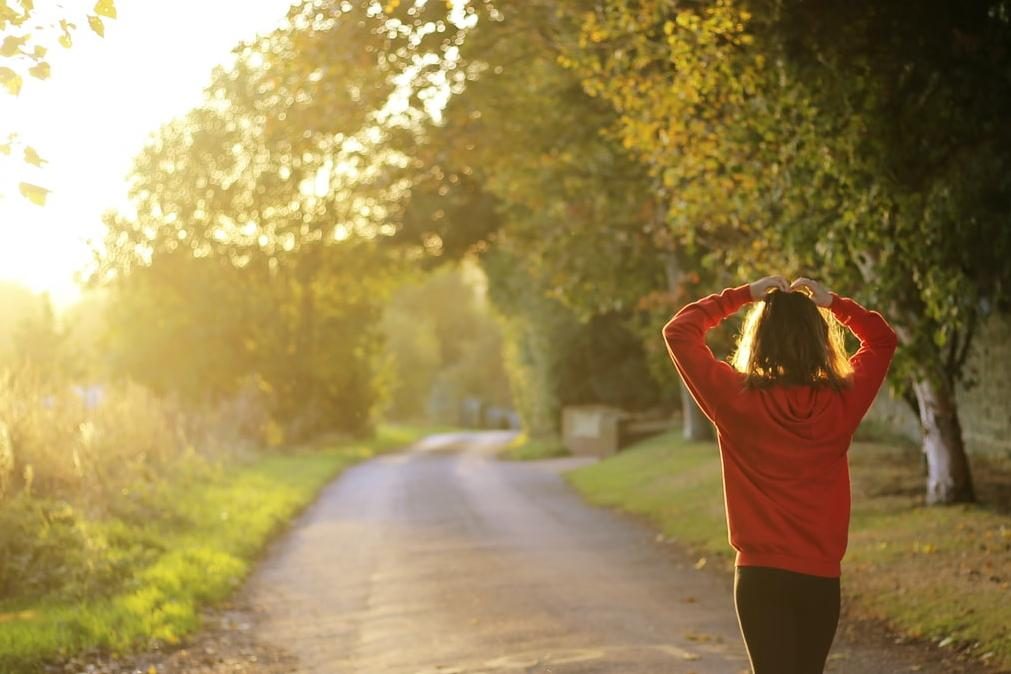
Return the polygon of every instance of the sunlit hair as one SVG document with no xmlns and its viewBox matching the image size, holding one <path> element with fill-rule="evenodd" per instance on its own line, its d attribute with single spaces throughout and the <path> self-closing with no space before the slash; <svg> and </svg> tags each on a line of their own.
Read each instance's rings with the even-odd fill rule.
<svg viewBox="0 0 1011 674">
<path fill-rule="evenodd" d="M 799 386 L 823 386 L 838 390 L 847 386 L 852 369 L 846 357 L 843 327 L 829 310 L 821 308 L 803 292 L 787 292 L 773 290 L 761 301 L 755 302 L 746 316 L 731 363 L 736 369 L 746 375 L 745 385 L 751 388 L 764 388 L 776 385 Z"/>
</svg>

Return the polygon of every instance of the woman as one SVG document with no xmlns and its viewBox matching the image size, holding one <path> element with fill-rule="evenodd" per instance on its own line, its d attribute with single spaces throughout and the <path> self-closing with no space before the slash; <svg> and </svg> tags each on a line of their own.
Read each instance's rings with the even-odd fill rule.
<svg viewBox="0 0 1011 674">
<path fill-rule="evenodd" d="M 684 306 L 662 330 L 673 362 L 696 402 L 718 431 L 730 544 L 737 550 L 734 592 L 738 621 L 755 674 L 821 674 L 838 623 L 840 562 L 846 549 L 850 510 L 850 491 L 847 452 L 853 433 L 875 397 L 895 351 L 897 338 L 882 316 L 832 292 L 813 280 L 800 277 L 791 284 L 778 275 L 727 290 Z M 756 302 L 746 318 L 732 365 L 715 358 L 705 343 L 706 332 L 750 302 Z M 838 320 L 860 339 L 860 349 L 847 362 Z"/>
</svg>

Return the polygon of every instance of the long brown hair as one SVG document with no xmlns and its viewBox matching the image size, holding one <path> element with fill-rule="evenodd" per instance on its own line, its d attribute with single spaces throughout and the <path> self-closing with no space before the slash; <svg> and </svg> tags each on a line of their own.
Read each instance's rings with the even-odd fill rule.
<svg viewBox="0 0 1011 674">
<path fill-rule="evenodd" d="M 773 290 L 761 301 L 755 302 L 747 314 L 731 362 L 736 369 L 746 375 L 745 385 L 751 388 L 764 388 L 776 385 L 799 386 L 823 386 L 838 390 L 847 386 L 852 370 L 846 356 L 842 326 L 830 311 L 821 308 L 802 291 L 788 292 Z"/>
</svg>

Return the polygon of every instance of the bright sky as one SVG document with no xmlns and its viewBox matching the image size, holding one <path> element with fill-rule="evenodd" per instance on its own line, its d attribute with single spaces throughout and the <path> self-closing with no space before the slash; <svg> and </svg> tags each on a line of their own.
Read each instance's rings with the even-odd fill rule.
<svg viewBox="0 0 1011 674">
<path fill-rule="evenodd" d="M 117 0 L 118 19 L 107 21 L 105 39 L 98 38 L 84 25 L 75 34 L 71 50 L 51 49 L 52 78 L 44 82 L 26 77 L 20 96 L 14 98 L 0 91 L 0 129 L 16 131 L 50 163 L 40 170 L 15 164 L 19 174 L 12 177 L 10 162 L 0 166 L 0 279 L 12 280 L 40 291 L 49 291 L 57 305 L 72 302 L 78 294 L 73 275 L 90 261 L 88 239 L 101 239 L 101 212 L 126 202 L 125 178 L 132 160 L 151 131 L 198 104 L 214 65 L 227 61 L 231 48 L 241 41 L 271 30 L 282 22 L 291 0 Z M 15 177 L 53 189 L 45 207 L 34 206 L 19 195 Z"/>
</svg>

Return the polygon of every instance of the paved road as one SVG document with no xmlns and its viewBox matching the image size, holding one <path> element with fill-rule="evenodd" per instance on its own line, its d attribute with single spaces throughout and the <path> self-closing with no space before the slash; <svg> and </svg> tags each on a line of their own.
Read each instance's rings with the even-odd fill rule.
<svg viewBox="0 0 1011 674">
<path fill-rule="evenodd" d="M 519 672 L 562 674 L 739 674 L 747 671 L 726 575 L 693 568 L 692 560 L 671 547 L 657 544 L 651 531 L 625 517 L 584 504 L 563 482 L 559 473 L 586 460 L 573 458 L 530 463 L 502 463 L 491 458 L 508 433 L 435 435 L 407 453 L 382 457 L 347 470 L 273 549 L 246 589 L 258 613 L 257 638 L 298 658 L 298 670 L 318 674 L 473 674 Z M 888 657 L 870 647 L 856 648 L 838 643 L 829 672 L 869 674 L 942 670 L 889 649 Z"/>
</svg>

